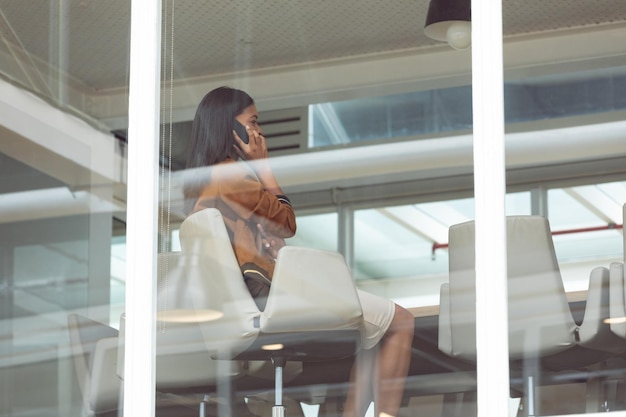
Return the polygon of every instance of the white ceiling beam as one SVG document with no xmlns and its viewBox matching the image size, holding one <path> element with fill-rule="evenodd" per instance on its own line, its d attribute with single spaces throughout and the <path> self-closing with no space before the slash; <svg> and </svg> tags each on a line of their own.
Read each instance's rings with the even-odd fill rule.
<svg viewBox="0 0 626 417">
<path fill-rule="evenodd" d="M 421 205 L 418 208 L 431 217 L 439 219 L 444 225 L 452 225 L 472 220 L 454 208 L 447 202 L 439 201 Z M 447 242 L 448 237 L 446 227 L 446 235 L 444 240 L 438 242 Z"/>
<path fill-rule="evenodd" d="M 339 190 L 349 187 L 378 184 L 386 178 L 391 178 L 395 181 L 435 178 L 458 175 L 471 175 L 473 171 L 472 164 L 472 136 L 468 135 L 387 143 L 365 146 L 358 146 L 272 157 L 270 161 L 277 178 L 287 193 L 303 193 L 327 190 Z M 525 168 L 580 161 L 626 156 L 626 120 L 593 125 L 505 134 L 507 169 Z M 185 171 L 173 172 L 171 202 L 173 212 L 182 214 L 182 185 Z M 456 218 L 461 221 L 466 219 Z"/>
<path fill-rule="evenodd" d="M 346 144 L 350 143 L 349 135 L 347 133 L 334 107 L 328 103 L 322 103 L 313 107 L 314 111 L 318 112 L 318 115 L 329 134 L 330 139 L 333 144 Z"/>
<path fill-rule="evenodd" d="M 22 221 L 31 221 L 39 219 L 47 219 L 58 217 L 99 213 L 116 213 L 125 211 L 125 204 L 117 200 L 109 198 L 104 198 L 96 193 L 83 190 L 74 191 L 66 187 L 57 187 L 2 194 L 2 202 L 0 206 L 0 223 L 14 223 Z"/>
<path fill-rule="evenodd" d="M 381 214 L 407 229 L 431 242 L 439 242 L 437 243 L 447 242 L 447 233 L 448 229 L 446 225 L 420 210 L 420 209 L 412 205 L 400 206 L 383 208 L 378 210 Z"/>
<path fill-rule="evenodd" d="M 4 138 L 0 143 L 0 151 L 24 163 L 33 166 L 51 176 L 60 179 L 72 188 L 82 188 L 97 185 L 113 184 L 125 182 L 122 157 L 115 151 L 116 139 L 110 133 L 97 129 L 80 118 L 56 108 L 35 95 L 0 79 L 0 129 Z M 67 160 L 76 165 L 74 170 L 68 170 Z"/>
<path fill-rule="evenodd" d="M 609 196 L 596 185 L 590 185 L 563 189 L 565 192 L 606 223 L 620 224 L 622 221 L 622 205 Z"/>
</svg>

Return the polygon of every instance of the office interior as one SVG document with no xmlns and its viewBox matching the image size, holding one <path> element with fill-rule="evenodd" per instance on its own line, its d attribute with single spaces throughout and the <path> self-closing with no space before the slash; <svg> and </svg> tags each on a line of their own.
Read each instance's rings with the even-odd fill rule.
<svg viewBox="0 0 626 417">
<path fill-rule="evenodd" d="M 181 198 L 187 140 L 197 104 L 208 90 L 224 85 L 246 90 L 256 101 L 277 179 L 291 200 L 298 216 L 298 232 L 287 244 L 342 253 L 357 288 L 390 298 L 415 315 L 415 341 L 400 415 L 476 415 L 476 363 L 442 351 L 439 338 L 441 287 L 449 281 L 449 229 L 475 218 L 472 101 L 472 46 L 459 50 L 423 34 L 429 0 L 376 0 L 227 2 L 162 0 L 160 60 L 160 115 L 157 224 L 158 252 L 181 251 L 178 230 L 185 217 Z M 129 129 L 129 65 L 137 58 L 130 55 L 131 2 L 119 0 L 0 0 L 0 119 L 0 300 L 0 417 L 117 415 L 123 407 L 118 336 L 123 314 L 135 300 L 126 298 L 126 241 Z M 625 257 L 623 226 L 626 189 L 626 6 L 621 0 L 530 0 L 522 2 L 503 0 L 502 4 L 506 193 L 506 216 L 540 216 L 548 219 L 566 300 L 578 325 L 584 322 L 592 271 L 600 267 L 617 272 Z M 626 414 L 626 331 L 604 322 L 611 348 L 598 356 L 582 348 L 573 353 L 583 360 L 567 369 L 542 369 L 541 363 L 531 362 L 539 371 L 533 392 L 536 415 Z M 235 381 L 223 363 L 218 384 L 167 391 L 156 388 L 156 415 L 199 415 L 202 406 L 209 415 L 237 412 L 216 406 L 224 389 L 245 398 L 248 410 L 261 416 L 270 415 L 274 387 L 272 369 L 262 382 Z M 306 365 L 284 380 L 288 415 L 341 415 L 352 356 Z M 527 368 L 517 362 L 510 369 L 510 415 L 528 415 Z M 104 394 L 97 392 L 93 346 L 98 339 L 110 344 L 98 371 L 117 383 Z M 83 346 L 71 337 L 74 324 L 92 323 L 93 335 Z M 611 315 L 625 297 L 603 292 L 604 313 Z M 93 409 L 99 401 L 107 403 L 102 413 Z"/>
</svg>

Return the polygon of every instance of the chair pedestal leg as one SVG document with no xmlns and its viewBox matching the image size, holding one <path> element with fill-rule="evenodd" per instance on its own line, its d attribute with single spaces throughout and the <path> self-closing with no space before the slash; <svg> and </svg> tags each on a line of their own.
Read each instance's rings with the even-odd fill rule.
<svg viewBox="0 0 626 417">
<path fill-rule="evenodd" d="M 599 412 L 604 411 L 604 405 L 603 385 L 603 379 L 595 376 L 588 379 L 586 385 L 587 390 L 586 397 L 586 412 L 588 413 Z"/>
<path fill-rule="evenodd" d="M 210 400 L 210 396 L 208 395 L 204 395 L 203 399 L 200 403 L 199 408 L 199 417 L 207 417 L 207 412 L 206 407 L 207 409 L 208 401 Z"/>
<path fill-rule="evenodd" d="M 461 416 L 461 413 L 463 401 L 463 393 L 447 393 L 443 395 L 442 410 L 441 417 L 457 417 Z"/>
<path fill-rule="evenodd" d="M 282 405 L 274 405 L 272 409 L 272 417 L 284 417 L 285 413 L 285 407 Z"/>
<path fill-rule="evenodd" d="M 535 389 L 535 384 L 534 377 L 529 375 L 525 378 L 526 404 L 526 417 L 533 417 L 536 415 L 535 404 L 536 406 Z"/>
<path fill-rule="evenodd" d="M 271 358 L 275 368 L 275 403 L 272 409 L 272 417 L 284 417 L 285 413 L 285 408 L 283 402 L 283 369 L 286 362 L 285 358 L 277 357 L 279 358 Z"/>
</svg>

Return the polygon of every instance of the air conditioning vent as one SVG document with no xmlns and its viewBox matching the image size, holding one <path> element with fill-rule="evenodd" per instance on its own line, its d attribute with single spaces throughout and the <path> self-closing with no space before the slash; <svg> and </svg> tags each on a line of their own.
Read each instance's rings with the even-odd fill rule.
<svg viewBox="0 0 626 417">
<path fill-rule="evenodd" d="M 308 115 L 307 107 L 260 112 L 260 125 L 266 138 L 270 155 L 281 155 L 302 152 L 307 149 Z M 184 169 L 186 162 L 187 149 L 192 127 L 192 121 L 183 121 L 167 125 L 162 125 L 162 139 L 166 140 L 166 144 L 161 144 L 161 150 L 166 152 L 160 156 L 160 163 L 162 167 L 169 167 L 174 171 Z M 127 132 L 124 128 L 113 132 L 121 146 L 125 146 L 127 141 Z M 171 144 L 169 142 L 169 133 L 173 134 Z"/>
<path fill-rule="evenodd" d="M 308 110 L 305 106 L 301 108 L 295 108 L 264 112 L 260 112 L 260 125 L 266 138 L 269 152 L 274 155 L 297 153 L 303 151 L 307 148 Z"/>
</svg>

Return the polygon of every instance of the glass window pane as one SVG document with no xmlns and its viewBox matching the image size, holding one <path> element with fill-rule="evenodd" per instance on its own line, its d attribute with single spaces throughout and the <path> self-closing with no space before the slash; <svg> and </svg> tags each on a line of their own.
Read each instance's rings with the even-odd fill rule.
<svg viewBox="0 0 626 417">
<path fill-rule="evenodd" d="M 116 415 L 120 405 L 118 395 L 121 382 L 116 372 L 117 332 L 120 314 L 124 309 L 124 226 L 126 203 L 124 170 L 125 144 L 112 133 L 127 116 L 129 5 L 120 3 L 114 8 L 109 3 L 61 1 L 39 2 L 1 1 L 0 6 L 0 107 L 0 296 L 0 416 L 50 416 L 91 415 L 105 411 Z M 100 403 L 103 409 L 95 410 L 88 379 L 107 376 L 105 383 L 115 394 Z"/>
<path fill-rule="evenodd" d="M 245 89 L 255 99 L 276 178 L 296 210 L 298 229 L 286 245 L 343 252 L 356 286 L 411 308 L 416 330 L 401 415 L 440 415 L 449 398 L 440 394 L 464 392 L 465 406 L 474 404 L 473 365 L 446 352 L 438 337 L 441 285 L 450 279 L 449 227 L 474 218 L 471 155 L 472 114 L 470 52 L 456 51 L 424 35 L 428 3 L 366 1 L 355 8 L 348 4 L 306 1 L 217 3 L 210 7 L 198 1 L 163 1 L 161 182 L 159 252 L 184 252 L 178 229 L 187 215 L 182 195 L 187 154 L 195 110 L 205 93 L 223 84 Z M 88 345 L 97 338 L 113 352 L 125 298 L 125 272 L 126 166 L 130 2 L 84 0 L 47 2 L 0 0 L 0 126 L 0 382 L 0 416 L 85 415 L 79 363 L 93 365 L 74 351 L 67 317 L 75 313 L 99 323 L 80 321 L 94 331 Z M 583 2 L 564 11 L 561 3 L 504 2 L 505 62 L 504 96 L 507 139 L 507 216 L 537 214 L 547 217 L 566 300 L 578 325 L 588 317 L 590 274 L 596 268 L 623 263 L 623 207 L 626 195 L 623 125 L 625 108 L 623 48 L 625 9 L 610 0 L 590 9 Z M 228 340 L 207 331 L 196 338 L 203 358 L 196 360 L 176 336 L 169 347 L 194 363 L 186 369 L 173 357 L 157 360 L 158 375 L 186 375 L 167 387 L 195 392 L 185 410 L 197 416 L 199 400 L 217 375 L 236 382 L 238 411 L 268 415 L 270 400 L 256 401 L 259 386 L 267 393 L 274 388 L 271 365 L 255 370 L 234 361 L 214 362 L 205 343 Z M 567 414 L 626 409 L 622 397 L 623 359 L 599 353 L 607 362 L 589 364 L 619 377 L 608 382 L 607 397 L 590 398 L 582 381 L 568 381 L 570 375 L 581 375 L 579 368 L 543 372 L 537 391 L 538 414 Z M 353 357 L 286 370 L 285 395 L 290 410 L 298 409 L 297 401 L 314 401 L 326 410 L 343 402 Z M 531 310 L 540 319 L 527 343 L 542 342 L 535 329 L 545 329 L 551 316 L 537 305 L 547 291 L 534 292 Z M 512 409 L 520 402 L 523 372 L 534 368 L 512 366 Z M 619 346 L 626 338 L 621 327 L 613 326 L 610 346 Z M 326 397 L 308 397 L 320 383 L 326 388 Z M 118 399 L 114 394 L 106 411 L 117 415 Z M 174 262 L 160 266 L 168 275 L 179 270 Z M 513 300 L 533 286 L 513 287 Z M 112 361 L 103 367 L 119 383 Z M 226 395 L 231 386 L 225 382 L 216 392 Z M 583 350 L 578 358 L 593 361 L 594 356 Z M 171 327 L 161 326 L 159 336 L 170 335 Z M 318 411 L 303 404 L 306 417 Z M 207 373 L 194 364 L 211 364 Z M 263 380 L 246 378 L 254 370 Z M 452 374 L 453 384 L 439 383 Z"/>
<path fill-rule="evenodd" d="M 325 213 L 327 214 L 305 215 L 298 216 L 298 230 L 295 236 L 286 240 L 288 245 L 308 247 L 333 251 L 337 251 L 338 226 L 337 213 Z"/>
<path fill-rule="evenodd" d="M 447 281 L 448 269 L 448 229 L 452 225 L 469 221 L 474 218 L 474 202 L 472 198 L 451 200 L 426 202 L 417 204 L 358 210 L 355 214 L 355 277 L 359 286 L 381 295 L 390 296 L 397 302 L 409 308 L 436 306 L 439 302 L 439 286 Z M 530 192 L 520 192 L 506 195 L 507 214 L 530 214 Z M 407 294 L 407 288 L 414 288 L 419 294 Z"/>
<path fill-rule="evenodd" d="M 505 45 L 505 100 L 507 140 L 507 176 L 509 189 L 516 189 L 524 179 L 533 178 L 537 186 L 530 186 L 533 217 L 509 219 L 508 283 L 509 287 L 509 349 L 511 357 L 511 392 L 520 391 L 521 412 L 533 412 L 537 415 L 573 415 L 594 412 L 625 410 L 620 399 L 586 390 L 594 383 L 580 372 L 600 365 L 607 372 L 623 373 L 624 363 L 600 341 L 607 335 L 615 347 L 624 342 L 606 322 L 617 305 L 608 301 L 615 296 L 615 274 L 613 286 L 608 284 L 610 266 L 624 263 L 622 221 L 624 171 L 611 166 L 613 160 L 621 164 L 623 146 L 609 138 L 612 124 L 622 118 L 623 100 L 615 96 L 612 89 L 624 82 L 624 63 L 604 61 L 592 52 L 598 46 L 587 35 L 577 39 L 576 30 L 567 30 L 560 35 L 527 42 L 525 48 L 533 44 L 537 53 L 550 55 L 553 65 L 533 64 L 521 71 L 516 70 L 515 57 L 521 51 L 505 37 L 517 30 L 512 16 L 521 17 L 525 12 L 511 5 L 503 6 L 511 14 L 504 21 Z M 577 50 L 577 58 L 565 57 L 564 52 L 574 42 L 583 47 Z M 571 17 L 581 23 L 591 16 L 576 9 Z M 608 33 L 599 34 L 598 41 L 606 43 Z M 526 149 L 532 157 L 518 159 Z M 563 12 L 547 8 L 545 14 Z"/>
<path fill-rule="evenodd" d="M 387 140 L 463 131 L 472 127 L 471 86 L 462 86 L 424 91 L 420 91 L 370 98 L 310 105 L 310 114 L 312 130 L 310 148 L 377 140 Z M 625 66 L 603 70 L 581 71 L 569 74 L 567 80 L 550 75 L 538 76 L 514 80 L 504 84 L 506 123 L 526 123 L 545 120 L 626 110 L 626 99 L 613 93 L 626 87 Z"/>
<path fill-rule="evenodd" d="M 622 233 L 614 221 L 621 223 L 620 205 L 614 200 L 612 206 L 599 205 L 600 201 L 589 201 L 584 196 L 597 195 L 603 188 L 619 190 L 624 183 L 611 183 L 560 189 L 549 190 L 549 210 L 556 256 L 559 262 L 564 284 L 567 291 L 579 291 L 586 292 L 589 285 L 589 275 L 592 269 L 599 265 L 607 267 L 613 262 L 620 262 L 622 257 Z M 614 220 L 611 219 L 611 211 L 613 215 Z"/>
<path fill-rule="evenodd" d="M 428 3 L 419 4 L 407 14 L 407 5 L 370 2 L 357 9 L 304 1 L 288 7 L 280 3 L 251 3 L 207 10 L 196 2 L 164 2 L 161 168 L 160 252 L 185 253 L 184 234 L 177 231 L 190 212 L 184 207 L 183 188 L 188 176 L 202 175 L 185 168 L 196 108 L 206 93 L 223 84 L 243 89 L 254 98 L 275 176 L 296 211 L 297 234 L 287 239 L 286 245 L 342 252 L 358 288 L 392 300 L 412 310 L 416 334 L 412 344 L 413 355 L 404 395 L 411 398 L 403 413 L 421 415 L 425 406 L 450 406 L 436 389 L 440 380 L 454 374 L 446 392 L 465 392 L 466 406 L 475 404 L 474 363 L 451 353 L 438 337 L 441 285 L 450 281 L 452 258 L 448 240 L 449 227 L 475 219 L 472 177 L 472 105 L 470 55 L 427 38 L 416 21 L 425 21 Z M 619 228 L 624 197 L 623 146 L 613 133 L 621 130 L 625 103 L 617 94 L 624 81 L 624 66 L 608 39 L 616 34 L 607 27 L 601 49 L 610 51 L 599 61 L 592 50 L 568 62 L 569 44 L 584 46 L 603 36 L 590 28 L 603 18 L 588 11 L 575 10 L 568 14 L 571 25 L 565 24 L 562 9 L 555 7 L 505 4 L 505 34 L 516 37 L 514 42 L 505 42 L 506 56 L 504 91 L 507 144 L 506 216 L 541 215 L 549 219 L 563 286 L 578 321 L 591 267 L 619 260 Z M 578 384 L 543 384 L 537 391 L 545 411 L 571 413 L 582 409 L 576 401 L 546 400 L 552 397 L 584 398 Z M 334 396 L 349 379 L 350 360 L 333 361 L 329 379 L 315 379 L 328 388 L 327 405 L 344 400 Z M 316 377 L 305 362 L 301 376 L 286 382 L 285 396 L 300 401 Z M 512 410 L 521 402 L 523 367 L 512 367 Z M 547 15 L 560 28 L 554 33 L 529 16 Z M 473 327 L 467 326 L 461 339 L 473 350 Z M 591 30 L 583 42 L 581 33 L 563 33 L 579 24 Z M 209 346 L 224 340 L 206 331 L 201 340 Z M 607 230 L 569 233 L 576 229 L 606 226 Z M 539 311 L 545 329 L 549 314 L 531 307 L 527 311 Z M 245 407 L 260 411 L 251 394 Z M 522 285 L 514 288 L 511 298 L 521 298 Z M 232 369 L 220 368 L 215 375 L 233 375 Z M 171 263 L 161 266 L 161 272 L 176 270 Z M 534 302 L 545 296 L 541 291 L 534 293 Z M 405 24 L 401 36 L 393 30 Z M 123 125 L 115 133 L 125 137 Z M 323 262 L 310 269 L 323 270 Z M 540 340 L 530 335 L 529 344 Z M 242 295 L 235 304 L 247 302 Z M 222 205 L 224 215 L 233 215 Z"/>
</svg>

